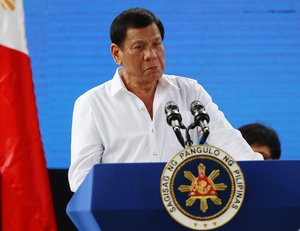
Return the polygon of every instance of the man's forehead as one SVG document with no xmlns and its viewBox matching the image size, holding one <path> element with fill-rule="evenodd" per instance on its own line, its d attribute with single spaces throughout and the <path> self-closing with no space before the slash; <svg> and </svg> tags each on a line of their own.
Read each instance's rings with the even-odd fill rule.
<svg viewBox="0 0 300 231">
<path fill-rule="evenodd" d="M 152 40 L 161 39 L 161 35 L 159 30 L 155 24 L 154 24 L 149 25 L 149 26 L 141 28 L 131 28 L 127 29 L 125 39 L 133 41 L 136 41 L 141 40 L 139 41 L 148 40 Z"/>
</svg>

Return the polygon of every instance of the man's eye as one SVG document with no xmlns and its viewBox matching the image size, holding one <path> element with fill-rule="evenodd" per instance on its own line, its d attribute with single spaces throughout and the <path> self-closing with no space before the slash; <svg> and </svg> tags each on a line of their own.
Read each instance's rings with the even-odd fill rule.
<svg viewBox="0 0 300 231">
<path fill-rule="evenodd" d="M 137 45 L 132 48 L 134 49 L 141 49 L 143 47 L 141 45 Z"/>
<path fill-rule="evenodd" d="M 154 45 L 156 47 L 161 45 L 163 43 L 159 42 L 155 42 Z"/>
</svg>

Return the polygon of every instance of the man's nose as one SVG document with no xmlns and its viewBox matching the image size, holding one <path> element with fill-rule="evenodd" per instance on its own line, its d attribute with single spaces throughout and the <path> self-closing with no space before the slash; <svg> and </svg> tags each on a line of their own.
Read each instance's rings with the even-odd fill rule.
<svg viewBox="0 0 300 231">
<path fill-rule="evenodd" d="M 152 47 L 147 47 L 149 48 L 145 49 L 144 58 L 146 60 L 153 59 L 157 58 L 157 53 L 156 49 L 155 49 Z"/>
</svg>

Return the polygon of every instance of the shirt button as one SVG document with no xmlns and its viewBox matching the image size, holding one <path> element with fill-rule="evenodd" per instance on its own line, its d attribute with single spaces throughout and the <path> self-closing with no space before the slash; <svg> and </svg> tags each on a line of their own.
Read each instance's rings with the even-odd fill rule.
<svg viewBox="0 0 300 231">
<path fill-rule="evenodd" d="M 158 153 L 154 151 L 153 154 L 153 156 L 157 156 L 158 154 Z"/>
<path fill-rule="evenodd" d="M 145 111 L 145 107 L 141 107 L 140 109 L 141 111 Z"/>
<path fill-rule="evenodd" d="M 151 133 L 155 133 L 155 131 L 153 127 L 151 131 L 153 132 Z"/>
</svg>

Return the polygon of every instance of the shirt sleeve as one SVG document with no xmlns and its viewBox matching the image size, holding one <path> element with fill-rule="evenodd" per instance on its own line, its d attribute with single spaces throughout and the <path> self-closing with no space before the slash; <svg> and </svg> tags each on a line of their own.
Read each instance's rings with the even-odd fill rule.
<svg viewBox="0 0 300 231">
<path fill-rule="evenodd" d="M 226 152 L 230 155 L 236 160 L 263 160 L 262 154 L 254 152 L 247 142 L 243 138 L 240 132 L 236 129 L 234 129 L 225 117 L 223 113 L 219 110 L 217 105 L 213 102 L 210 96 L 201 85 L 197 83 L 194 85 L 197 96 L 196 96 L 204 106 L 207 112 L 210 117 L 209 127 L 210 129 L 210 133 L 207 139 L 208 144 L 216 147 L 221 149 Z"/>
<path fill-rule="evenodd" d="M 92 104 L 87 97 L 80 97 L 75 103 L 73 113 L 72 127 L 71 138 L 71 163 L 68 174 L 69 182 L 71 191 L 75 192 L 86 176 L 90 170 L 95 164 L 100 163 L 101 157 L 104 150 L 98 131 L 97 131 L 92 108 Z"/>
</svg>

